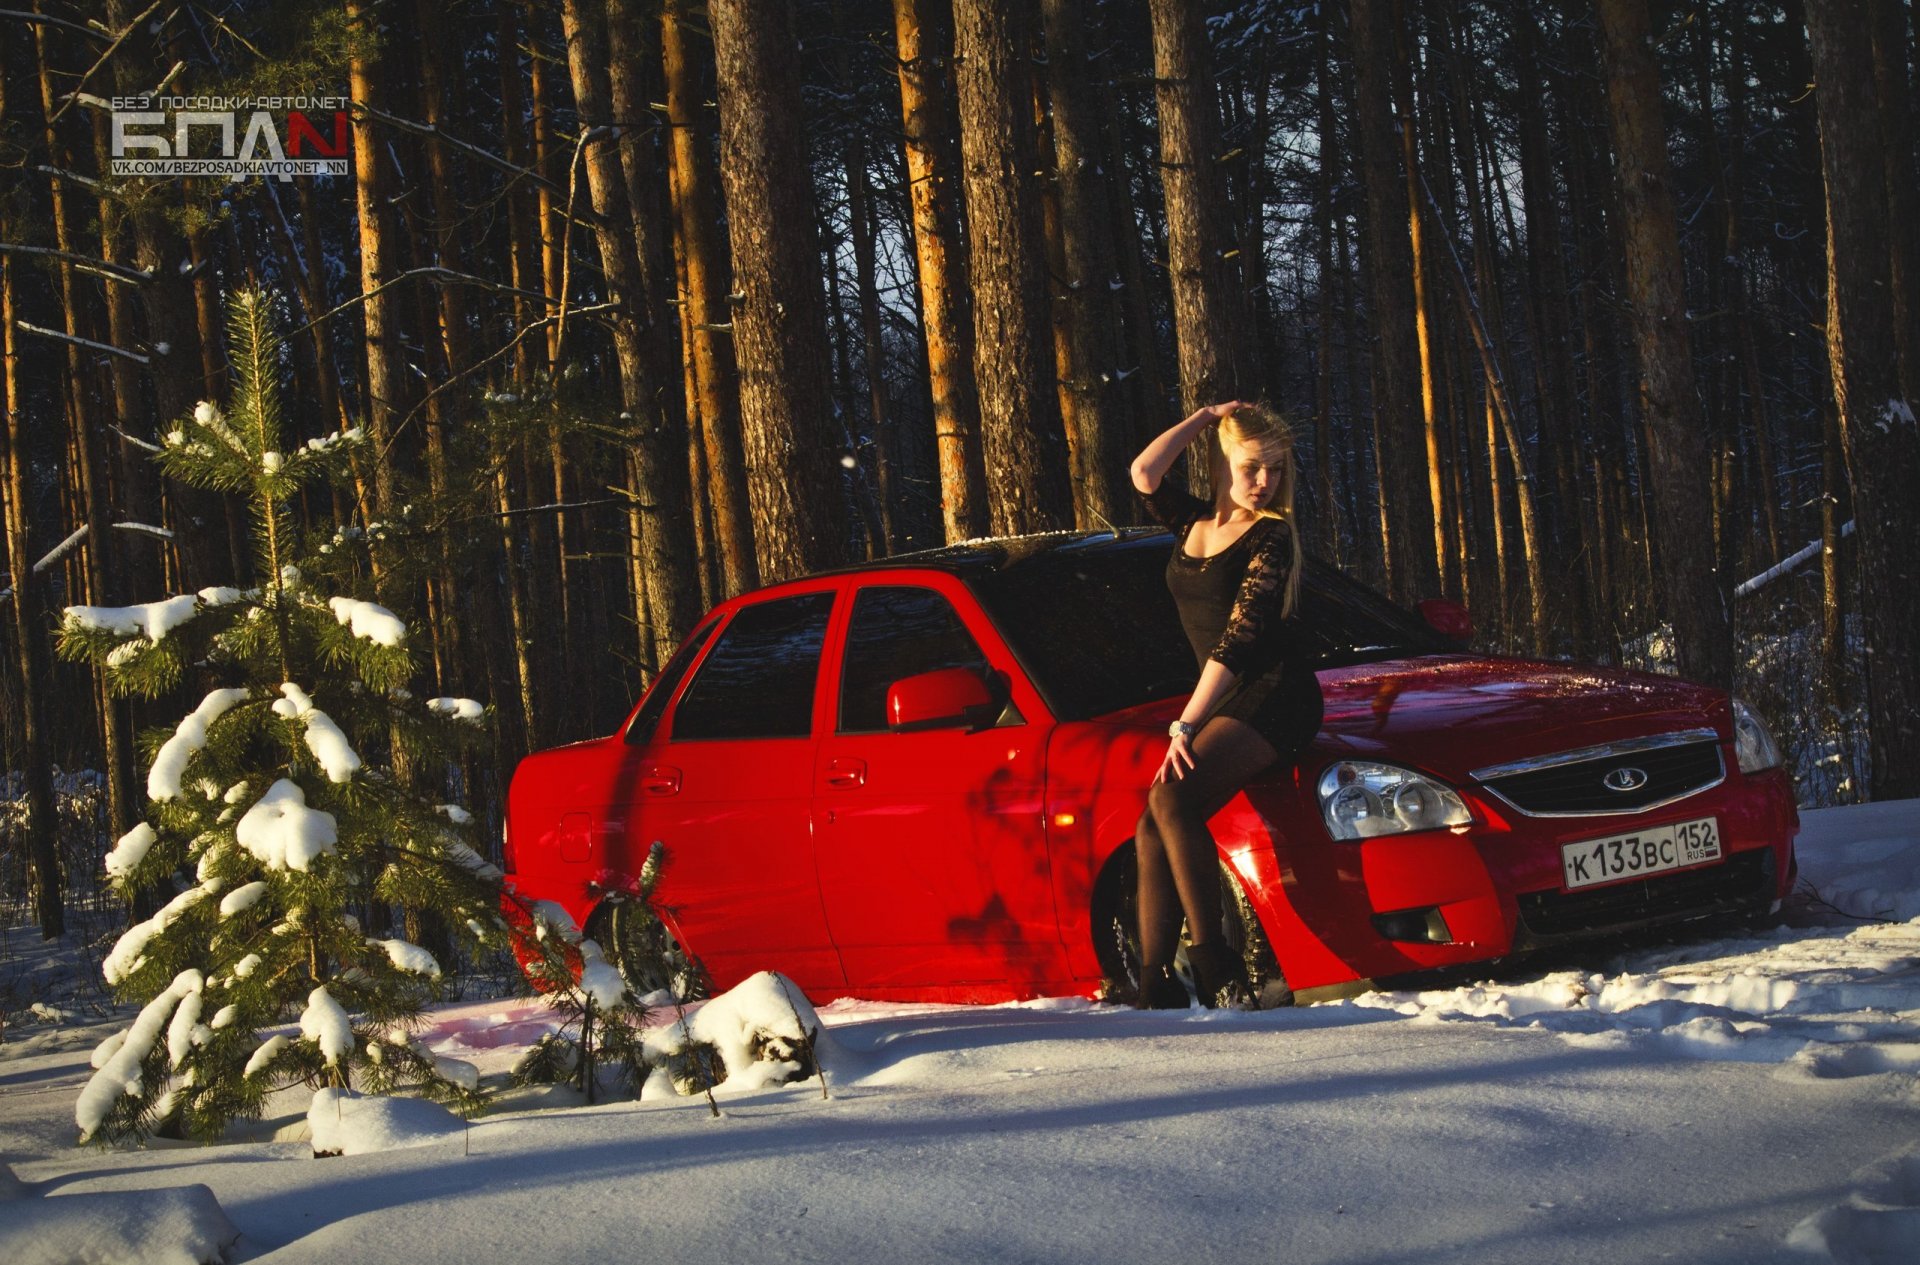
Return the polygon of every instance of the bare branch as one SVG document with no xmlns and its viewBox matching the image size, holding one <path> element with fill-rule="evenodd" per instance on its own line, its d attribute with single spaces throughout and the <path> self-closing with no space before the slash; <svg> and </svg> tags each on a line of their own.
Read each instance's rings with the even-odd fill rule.
<svg viewBox="0 0 1920 1265">
<path fill-rule="evenodd" d="M 152 280 L 151 272 L 133 269 L 95 258 L 51 248 L 0 242 L 0 251 L 54 258 L 71 264 L 81 271 L 125 284 L 144 285 Z"/>
<path fill-rule="evenodd" d="M 85 89 L 90 79 L 112 56 L 132 33 L 167 1 L 156 0 L 128 23 L 125 28 L 115 35 L 107 48 L 96 61 L 80 78 L 66 100 L 47 121 L 49 126 L 59 121 Z"/>
<path fill-rule="evenodd" d="M 448 135 L 443 129 L 391 114 L 355 101 L 352 108 L 368 118 L 403 132 L 444 143 L 467 154 L 483 164 L 512 176 L 516 181 L 523 179 L 544 187 L 556 194 L 565 194 L 565 189 L 531 169 L 517 165 L 475 145 Z M 595 214 L 582 212 L 584 221 L 590 225 L 599 222 Z"/>
<path fill-rule="evenodd" d="M 71 171 L 42 164 L 35 164 L 33 169 L 58 179 L 81 185 L 103 196 L 108 192 L 106 185 L 97 179 Z"/>
<path fill-rule="evenodd" d="M 402 282 L 419 277 L 433 278 L 446 282 L 456 282 L 473 285 L 496 292 L 530 297 L 547 304 L 555 303 L 550 296 L 505 285 L 483 278 L 437 266 L 425 266 L 403 272 L 293 329 L 291 333 L 300 333 L 323 321 L 331 318 Z"/>
<path fill-rule="evenodd" d="M 143 365 L 150 365 L 150 357 L 118 347 L 36 326 L 24 321 L 16 319 L 14 323 L 16 328 L 22 331 L 124 357 Z"/>
<path fill-rule="evenodd" d="M 84 523 L 31 567 L 32 574 L 39 574 L 57 563 L 76 547 L 87 536 L 90 525 Z"/>
<path fill-rule="evenodd" d="M 59 27 L 98 41 L 105 41 L 112 38 L 100 30 L 42 14 L 4 9 L 0 9 L 0 18 L 4 18 Z"/>
</svg>

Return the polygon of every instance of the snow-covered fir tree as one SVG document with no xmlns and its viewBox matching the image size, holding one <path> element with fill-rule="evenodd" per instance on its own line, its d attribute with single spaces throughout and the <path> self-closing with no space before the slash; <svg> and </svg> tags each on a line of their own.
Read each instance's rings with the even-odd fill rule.
<svg viewBox="0 0 1920 1265">
<path fill-rule="evenodd" d="M 407 1035 L 448 966 L 420 945 L 362 923 L 355 911 L 403 909 L 430 916 L 458 942 L 503 945 L 508 932 L 500 911 L 500 874 L 468 843 L 469 812 L 417 791 L 488 718 L 472 699 L 415 697 L 405 688 L 413 672 L 405 623 L 386 608 L 355 596 L 321 593 L 303 576 L 289 503 L 305 483 L 347 478 L 358 430 L 285 448 L 279 396 L 283 354 L 269 296 L 248 290 L 231 298 L 228 315 L 235 390 L 225 411 L 205 401 L 165 437 L 159 462 L 171 478 L 245 499 L 251 520 L 257 588 L 217 587 L 126 608 L 69 607 L 62 626 L 61 652 L 102 662 L 114 693 L 159 696 L 187 678 L 215 686 L 173 729 L 147 735 L 149 817 L 116 843 L 105 866 L 124 891 L 176 889 L 155 915 L 124 933 L 103 964 L 108 983 L 144 1007 L 131 1025 L 99 1046 L 75 1112 L 82 1139 L 115 1138 L 163 1128 L 212 1139 L 235 1117 L 257 1116 L 272 1089 L 297 1081 L 379 1092 L 402 1086 L 463 1106 L 479 1102 L 472 1066 L 437 1058 Z M 391 768 L 397 748 L 412 774 L 398 779 Z"/>
</svg>

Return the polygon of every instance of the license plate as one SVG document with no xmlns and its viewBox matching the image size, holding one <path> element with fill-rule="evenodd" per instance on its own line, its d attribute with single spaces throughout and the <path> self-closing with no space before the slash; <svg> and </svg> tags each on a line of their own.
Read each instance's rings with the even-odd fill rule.
<svg viewBox="0 0 1920 1265">
<path fill-rule="evenodd" d="M 1695 866 L 1721 859 L 1722 853 L 1716 818 L 1710 817 L 1649 828 L 1634 833 L 1561 845 L 1564 885 L 1569 890 Z"/>
</svg>

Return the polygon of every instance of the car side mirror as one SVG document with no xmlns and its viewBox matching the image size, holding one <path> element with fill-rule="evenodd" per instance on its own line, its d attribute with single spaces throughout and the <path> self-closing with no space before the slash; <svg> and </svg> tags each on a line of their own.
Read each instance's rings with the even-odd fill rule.
<svg viewBox="0 0 1920 1265">
<path fill-rule="evenodd" d="M 919 674 L 896 681 L 889 688 L 886 701 L 886 716 L 889 728 L 894 731 L 966 726 L 987 723 L 998 705 L 980 672 L 964 667 L 955 667 Z"/>
<path fill-rule="evenodd" d="M 1473 634 L 1473 624 L 1471 615 L 1465 606 L 1449 599 L 1433 598 L 1419 602 L 1417 609 L 1426 622 L 1440 634 L 1463 645 L 1471 641 Z"/>
</svg>

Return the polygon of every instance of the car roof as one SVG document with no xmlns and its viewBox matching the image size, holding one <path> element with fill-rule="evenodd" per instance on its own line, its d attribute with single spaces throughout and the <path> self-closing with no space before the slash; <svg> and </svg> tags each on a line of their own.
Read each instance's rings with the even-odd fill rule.
<svg viewBox="0 0 1920 1265">
<path fill-rule="evenodd" d="M 1151 526 L 1102 531 L 1062 531 L 996 538 L 980 538 L 944 546 L 828 568 L 758 587 L 715 605 L 713 611 L 762 600 L 797 585 L 838 576 L 913 569 L 943 571 L 965 581 L 1011 571 L 1036 558 L 1073 554 L 1111 554 L 1167 541 L 1171 533 L 1165 527 Z"/>
</svg>

